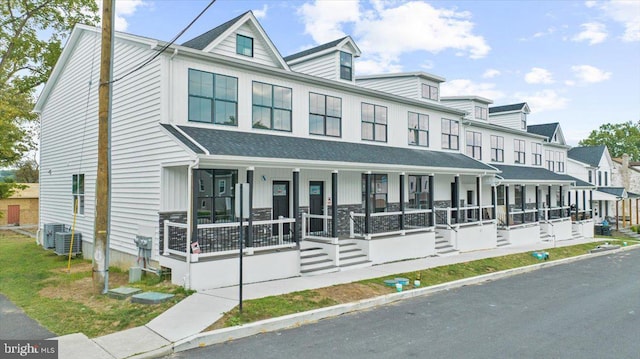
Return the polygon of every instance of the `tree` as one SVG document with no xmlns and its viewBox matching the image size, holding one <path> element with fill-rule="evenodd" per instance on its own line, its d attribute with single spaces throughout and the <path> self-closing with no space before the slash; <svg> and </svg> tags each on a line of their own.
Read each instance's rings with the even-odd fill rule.
<svg viewBox="0 0 640 359">
<path fill-rule="evenodd" d="M 640 120 L 636 123 L 629 121 L 624 123 L 614 124 L 602 124 L 599 129 L 591 132 L 589 137 L 579 142 L 579 146 L 589 146 L 606 145 L 612 157 L 620 157 L 625 153 L 629 155 L 632 161 L 640 161 Z"/>
<path fill-rule="evenodd" d="M 62 50 L 62 42 L 78 22 L 93 24 L 98 22 L 96 0 L 1 0 L 0 5 L 0 167 L 9 166 L 19 161 L 26 152 L 35 146 L 26 125 L 38 117 L 32 111 L 34 104 L 34 95 L 37 88 L 46 82 Z M 8 191 L 3 191 L 1 197 Z"/>
<path fill-rule="evenodd" d="M 23 183 L 39 183 L 39 165 L 36 160 L 31 159 L 27 159 L 20 162 L 17 169 L 15 173 L 15 178 L 16 182 Z"/>
</svg>

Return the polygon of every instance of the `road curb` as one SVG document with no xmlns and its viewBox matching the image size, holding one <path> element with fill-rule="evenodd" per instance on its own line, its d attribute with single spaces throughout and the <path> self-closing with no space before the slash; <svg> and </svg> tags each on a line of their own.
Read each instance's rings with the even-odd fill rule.
<svg viewBox="0 0 640 359">
<path fill-rule="evenodd" d="M 234 327 L 220 329 L 197 334 L 173 343 L 173 352 L 179 352 L 196 348 L 222 343 L 263 333 L 297 327 L 324 319 L 333 317 L 352 312 L 364 310 L 391 303 L 405 299 L 428 295 L 439 292 L 499 279 L 540 269 L 574 262 L 589 258 L 603 256 L 640 248 L 640 245 L 633 245 L 607 251 L 587 254 L 525 266 L 463 279 L 422 288 L 405 291 L 338 305 L 269 319 Z"/>
</svg>

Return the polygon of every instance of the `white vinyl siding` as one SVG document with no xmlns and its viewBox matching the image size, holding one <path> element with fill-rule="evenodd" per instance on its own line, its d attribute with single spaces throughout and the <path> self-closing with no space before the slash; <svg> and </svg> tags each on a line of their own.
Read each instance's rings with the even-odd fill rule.
<svg viewBox="0 0 640 359">
<path fill-rule="evenodd" d="M 512 112 L 514 113 L 498 114 L 489 114 L 489 122 L 493 124 L 502 126 L 507 127 L 513 129 L 527 131 L 522 129 L 521 112 Z"/>
<path fill-rule="evenodd" d="M 356 79 L 356 85 L 372 89 L 414 99 L 421 99 L 420 91 L 421 91 L 419 78 L 414 77 L 399 77 L 395 78 L 365 79 Z"/>
<path fill-rule="evenodd" d="M 217 45 L 211 52 L 214 53 L 254 62 L 268 66 L 281 68 L 282 67 L 266 42 L 262 40 L 262 38 L 258 31 L 251 23 L 247 22 L 238 28 L 236 32 L 232 33 Z M 253 39 L 253 57 L 238 54 L 236 49 L 237 41 L 237 35 L 248 37 Z"/>
<path fill-rule="evenodd" d="M 325 55 L 302 62 L 290 65 L 291 70 L 297 72 L 332 80 L 337 80 L 339 77 L 339 66 L 338 64 L 339 60 L 338 56 L 339 52 L 337 51 Z"/>
</svg>

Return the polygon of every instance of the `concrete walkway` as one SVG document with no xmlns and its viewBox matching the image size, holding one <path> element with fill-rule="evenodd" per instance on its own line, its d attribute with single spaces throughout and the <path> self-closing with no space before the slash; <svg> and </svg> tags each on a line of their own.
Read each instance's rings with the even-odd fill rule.
<svg viewBox="0 0 640 359">
<path fill-rule="evenodd" d="M 175 342 L 186 340 L 198 334 L 222 317 L 224 313 L 238 305 L 239 291 L 238 286 L 227 287 L 203 291 L 191 295 L 151 321 L 147 325 L 91 339 L 81 334 L 74 334 L 53 338 L 59 340 L 60 358 L 68 359 L 83 358 L 146 358 L 159 357 L 171 353 Z M 313 276 L 291 278 L 243 285 L 243 299 L 246 300 L 329 286 L 452 264 L 505 255 L 544 249 L 553 247 L 554 243 L 539 243 L 537 244 L 517 246 L 512 245 L 499 248 L 457 254 L 452 256 L 423 258 Z M 556 242 L 557 247 L 593 242 L 593 239 Z M 602 238 L 596 240 L 601 243 Z"/>
</svg>

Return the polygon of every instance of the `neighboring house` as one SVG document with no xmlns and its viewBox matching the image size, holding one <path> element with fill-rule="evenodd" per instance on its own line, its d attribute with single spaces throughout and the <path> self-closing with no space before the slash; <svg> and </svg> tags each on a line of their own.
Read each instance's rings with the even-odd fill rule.
<svg viewBox="0 0 640 359">
<path fill-rule="evenodd" d="M 153 261 L 171 271 L 172 282 L 199 289 L 236 284 L 240 233 L 245 240 L 244 281 L 251 282 L 340 270 L 379 263 L 544 240 L 592 236 L 594 227 L 577 230 L 570 219 L 568 193 L 573 189 L 593 187 L 567 175 L 565 143 L 548 142 L 547 136 L 527 132 L 526 116 L 529 112 L 527 104 L 489 108 L 490 100 L 472 96 L 444 99 L 438 95 L 443 78 L 420 72 L 356 77 L 354 59 L 361 55 L 358 47 L 349 36 L 283 58 L 252 13 L 247 12 L 181 45 L 172 45 L 148 65 L 113 85 L 111 184 L 111 264 L 125 266 L 134 262 L 138 252 L 133 240 L 138 233 L 153 236 Z M 97 100 L 96 85 L 100 29 L 81 25 L 74 29 L 35 107 L 41 118 L 41 223 L 71 223 L 77 201 L 76 228 L 82 234 L 84 254 L 91 257 L 93 238 L 97 141 Z M 117 32 L 114 41 L 114 78 L 118 78 L 153 55 L 165 45 L 161 41 Z M 242 182 L 250 185 L 246 231 L 240 231 L 237 189 Z M 574 220 L 588 222 L 587 207 Z"/>
<path fill-rule="evenodd" d="M 17 190 L 11 197 L 4 199 L 0 199 L 0 225 L 37 225 L 39 217 L 39 184 L 35 183 L 25 184 L 28 187 L 22 190 Z"/>
<path fill-rule="evenodd" d="M 630 209 L 631 220 L 633 224 L 640 224 L 640 161 L 630 161 L 629 156 L 625 154 L 620 158 L 612 158 L 614 167 L 613 169 L 614 173 L 612 180 L 614 186 L 624 187 L 628 193 L 629 199 L 625 207 L 626 209 Z"/>
</svg>

